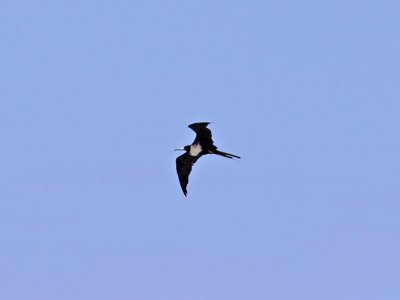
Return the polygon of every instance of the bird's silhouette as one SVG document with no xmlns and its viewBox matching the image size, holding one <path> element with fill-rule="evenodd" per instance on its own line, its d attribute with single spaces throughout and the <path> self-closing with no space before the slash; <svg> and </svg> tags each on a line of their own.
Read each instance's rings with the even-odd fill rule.
<svg viewBox="0 0 400 300">
<path fill-rule="evenodd" d="M 220 151 L 217 148 L 214 144 L 211 131 L 207 127 L 211 122 L 201 122 L 197 123 L 194 123 L 188 126 L 190 128 L 197 134 L 193 143 L 184 147 L 175 150 L 182 150 L 187 151 L 182 155 L 176 158 L 176 167 L 179 180 L 182 190 L 185 196 L 187 195 L 187 187 L 189 179 L 189 175 L 192 169 L 193 164 L 198 160 L 201 156 L 209 154 L 214 154 L 222 156 L 230 159 L 235 158 L 240 158 L 239 156 L 232 154 Z"/>
</svg>

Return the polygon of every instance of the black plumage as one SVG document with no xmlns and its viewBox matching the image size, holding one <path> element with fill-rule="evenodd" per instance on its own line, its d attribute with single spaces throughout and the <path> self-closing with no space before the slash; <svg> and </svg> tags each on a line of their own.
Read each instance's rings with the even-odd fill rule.
<svg viewBox="0 0 400 300">
<path fill-rule="evenodd" d="M 187 193 L 187 187 L 189 179 L 189 175 L 191 172 L 193 164 L 197 161 L 198 157 L 192 157 L 189 152 L 185 152 L 184 154 L 177 157 L 176 161 L 176 165 L 179 181 L 183 192 L 186 197 Z"/>
<path fill-rule="evenodd" d="M 235 158 L 240 158 L 239 156 L 231 154 L 217 150 L 217 148 L 214 144 L 211 131 L 206 127 L 211 123 L 207 122 L 192 123 L 188 127 L 192 129 L 196 134 L 195 140 L 192 144 L 175 150 L 182 150 L 187 151 L 182 155 L 176 158 L 176 167 L 179 180 L 182 190 L 185 196 L 187 195 L 187 187 L 190 173 L 194 164 L 201 156 L 209 154 L 214 154 L 222 156 L 230 159 Z"/>
</svg>

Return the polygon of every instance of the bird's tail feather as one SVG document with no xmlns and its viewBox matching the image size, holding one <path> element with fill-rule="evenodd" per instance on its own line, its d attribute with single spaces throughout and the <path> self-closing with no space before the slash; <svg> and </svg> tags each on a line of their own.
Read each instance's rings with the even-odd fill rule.
<svg viewBox="0 0 400 300">
<path fill-rule="evenodd" d="M 240 156 L 239 156 L 232 154 L 224 152 L 218 150 L 214 150 L 213 153 L 214 154 L 215 154 L 228 158 L 233 159 L 231 158 L 236 158 L 240 159 Z"/>
</svg>

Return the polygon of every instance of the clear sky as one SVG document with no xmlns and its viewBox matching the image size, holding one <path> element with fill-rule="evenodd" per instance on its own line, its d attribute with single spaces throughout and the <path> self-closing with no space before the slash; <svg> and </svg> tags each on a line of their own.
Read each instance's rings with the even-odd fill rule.
<svg viewBox="0 0 400 300">
<path fill-rule="evenodd" d="M 260 1 L 167 1 L 93 1 L 34 1 L 2 0 L 0 6 L 0 297 L 7 300 L 123 300 L 127 299 L 198 300 L 244 299 L 305 300 L 315 299 L 338 300 L 400 299 L 400 30 L 400 1 L 346 0 Z M 192 170 L 187 199 L 182 195 L 175 170 L 175 149 L 191 143 L 195 135 L 186 125 L 200 121 L 211 121 L 214 139 L 219 149 L 243 156 L 236 161 L 210 156 L 201 158 Z"/>
</svg>

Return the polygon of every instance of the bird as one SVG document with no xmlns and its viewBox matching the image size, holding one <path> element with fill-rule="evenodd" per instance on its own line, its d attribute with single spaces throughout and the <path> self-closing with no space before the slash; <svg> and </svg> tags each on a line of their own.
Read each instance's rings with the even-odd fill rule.
<svg viewBox="0 0 400 300">
<path fill-rule="evenodd" d="M 191 173 L 192 167 L 200 157 L 210 154 L 214 154 L 231 159 L 236 158 L 240 159 L 240 156 L 224 152 L 218 150 L 214 143 L 212 139 L 212 135 L 211 130 L 207 127 L 211 122 L 199 122 L 188 125 L 189 128 L 193 130 L 196 134 L 195 139 L 191 145 L 183 146 L 185 147 L 174 149 L 177 150 L 183 150 L 186 152 L 176 158 L 176 168 L 181 188 L 185 196 L 187 196 L 187 187 L 189 180 L 189 174 Z"/>
</svg>

